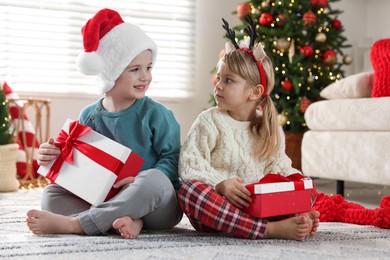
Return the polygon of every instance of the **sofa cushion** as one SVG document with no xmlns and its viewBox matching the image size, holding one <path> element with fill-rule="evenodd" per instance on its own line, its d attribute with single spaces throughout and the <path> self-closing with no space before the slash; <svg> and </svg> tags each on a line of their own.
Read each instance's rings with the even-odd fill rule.
<svg viewBox="0 0 390 260">
<path fill-rule="evenodd" d="M 372 66 L 374 70 L 374 80 L 372 92 L 372 97 L 377 97 L 390 96 L 390 38 L 388 39 L 382 39 L 374 43 L 371 48 L 370 55 Z"/>
<path fill-rule="evenodd" d="M 334 82 L 323 89 L 320 93 L 320 97 L 327 99 L 339 99 L 362 98 L 369 97 L 371 96 L 374 74 L 373 70 L 369 72 L 363 72 L 346 77 L 340 80 Z"/>
<path fill-rule="evenodd" d="M 324 100 L 312 103 L 306 111 L 304 116 L 308 127 L 312 130 L 331 131 L 390 131 L 390 97 L 382 97 L 378 98 L 341 99 L 335 100 Z"/>
</svg>

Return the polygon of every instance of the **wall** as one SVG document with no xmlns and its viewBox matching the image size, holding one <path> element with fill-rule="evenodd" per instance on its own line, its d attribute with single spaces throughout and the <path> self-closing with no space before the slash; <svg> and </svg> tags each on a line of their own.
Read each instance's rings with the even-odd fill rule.
<svg viewBox="0 0 390 260">
<path fill-rule="evenodd" d="M 214 0 L 210 1 L 206 0 L 196 0 L 197 15 L 196 38 L 196 44 L 195 95 L 192 99 L 171 102 L 173 101 L 162 101 L 165 105 L 173 110 L 181 126 L 181 138 L 184 139 L 192 123 L 200 112 L 209 107 L 208 101 L 209 97 L 212 92 L 212 87 L 210 70 L 214 67 L 218 59 L 218 54 L 223 47 L 225 42 L 223 38 L 224 31 L 221 27 L 221 18 L 223 17 L 229 21 L 231 25 L 238 24 L 238 18 L 231 14 L 238 4 L 243 1 L 237 0 Z M 342 0 L 331 5 L 335 9 L 345 10 L 339 17 L 346 29 L 345 35 L 350 43 L 354 45 L 348 52 L 355 59 L 354 63 L 346 69 L 347 75 L 369 69 L 369 61 L 367 62 L 369 47 L 375 40 L 382 38 L 389 37 L 390 33 L 390 17 L 386 15 L 390 10 L 390 1 L 386 0 L 375 0 L 371 1 L 359 0 Z M 56 135 L 66 118 L 77 118 L 78 114 L 82 107 L 96 100 L 99 97 L 93 96 L 74 96 L 66 94 L 61 96 L 45 95 L 38 96 L 51 98 L 51 136 Z M 21 94 L 22 97 L 37 96 L 30 93 Z"/>
</svg>

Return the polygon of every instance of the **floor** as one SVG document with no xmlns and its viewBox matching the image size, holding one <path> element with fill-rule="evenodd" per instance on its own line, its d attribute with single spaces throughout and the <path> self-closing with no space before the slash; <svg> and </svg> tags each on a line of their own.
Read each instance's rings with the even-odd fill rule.
<svg viewBox="0 0 390 260">
<path fill-rule="evenodd" d="M 377 185 L 361 183 L 351 182 L 345 182 L 345 199 L 354 202 L 358 203 L 366 207 L 371 208 L 377 208 L 383 196 L 390 195 L 390 186 L 382 185 Z M 336 194 L 336 181 L 327 179 L 314 179 L 318 192 L 323 192 L 327 194 Z"/>
</svg>

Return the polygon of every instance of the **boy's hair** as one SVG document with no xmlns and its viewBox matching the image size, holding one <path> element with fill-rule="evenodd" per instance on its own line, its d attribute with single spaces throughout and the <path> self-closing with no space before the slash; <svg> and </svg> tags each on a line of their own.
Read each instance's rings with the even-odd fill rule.
<svg viewBox="0 0 390 260">
<path fill-rule="evenodd" d="M 79 72 L 85 75 L 97 75 L 101 94 L 109 91 L 114 85 L 116 80 L 137 55 L 146 50 L 151 50 L 152 54 L 152 62 L 155 62 L 157 51 L 157 47 L 153 40 L 148 36 L 137 26 L 133 24 L 124 22 L 118 12 L 110 9 L 103 9 L 98 12 L 83 26 L 82 30 L 84 51 L 78 57 L 76 63 Z"/>
<path fill-rule="evenodd" d="M 263 159 L 267 159 L 275 155 L 281 143 L 279 129 L 280 127 L 277 120 L 277 112 L 274 104 L 269 94 L 271 93 L 274 87 L 274 71 L 271 59 L 267 55 L 261 61 L 265 71 L 267 86 L 265 86 L 266 93 L 262 95 L 259 101 L 259 105 L 262 109 L 262 116 L 255 119 L 250 125 L 250 130 L 254 137 L 261 141 L 261 145 L 256 145 L 255 154 Z M 221 58 L 221 61 L 225 62 L 232 72 L 247 80 L 248 85 L 253 86 L 261 84 L 260 79 L 259 70 L 252 56 L 249 55 L 246 51 L 240 50 L 234 50 L 227 53 Z"/>
</svg>

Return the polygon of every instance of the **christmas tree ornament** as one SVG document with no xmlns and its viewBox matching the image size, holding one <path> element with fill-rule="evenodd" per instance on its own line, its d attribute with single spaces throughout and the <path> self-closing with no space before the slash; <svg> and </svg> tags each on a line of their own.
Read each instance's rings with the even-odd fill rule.
<svg viewBox="0 0 390 260">
<path fill-rule="evenodd" d="M 268 1 L 264 1 L 261 3 L 261 7 L 264 8 L 265 8 L 269 7 L 269 1 L 267 0 Z"/>
<path fill-rule="evenodd" d="M 292 90 L 293 86 L 293 85 L 292 81 L 286 78 L 286 79 L 281 82 L 281 84 L 282 88 L 288 92 L 290 92 Z"/>
<path fill-rule="evenodd" d="M 292 40 L 290 46 L 288 53 L 289 62 L 292 63 L 294 55 L 295 55 L 295 45 L 294 40 Z"/>
<path fill-rule="evenodd" d="M 308 107 L 311 103 L 311 102 L 307 97 L 303 97 L 301 100 L 300 105 L 300 110 L 303 114 L 307 109 Z"/>
<path fill-rule="evenodd" d="M 331 25 L 332 23 L 332 27 L 336 29 L 340 29 L 342 26 L 342 24 L 340 20 L 336 19 L 334 19 L 333 21 L 332 19 Z"/>
<path fill-rule="evenodd" d="M 283 52 L 284 52 L 288 49 L 289 49 L 291 43 L 287 38 L 283 37 L 277 40 L 277 44 L 276 45 L 279 50 Z"/>
<path fill-rule="evenodd" d="M 307 25 L 312 24 L 316 22 L 316 18 L 317 18 L 315 14 L 311 11 L 309 11 L 303 14 L 303 20 L 305 25 Z"/>
<path fill-rule="evenodd" d="M 288 120 L 287 116 L 286 116 L 283 114 L 278 114 L 277 119 L 279 125 L 284 126 L 287 124 Z"/>
<path fill-rule="evenodd" d="M 310 0 L 310 2 L 311 2 L 313 6 L 324 7 L 328 5 L 328 0 Z"/>
<path fill-rule="evenodd" d="M 217 74 L 213 74 L 212 78 L 212 82 L 213 86 L 216 86 L 218 82 Z"/>
<path fill-rule="evenodd" d="M 327 38 L 325 33 L 320 32 L 320 33 L 317 34 L 315 38 L 315 41 L 321 43 L 325 43 Z"/>
<path fill-rule="evenodd" d="M 289 17 L 284 15 L 285 14 L 279 14 L 276 19 L 276 23 L 278 27 L 283 27 L 289 19 Z"/>
<path fill-rule="evenodd" d="M 312 47 L 309 45 L 305 45 L 303 46 L 299 49 L 299 53 L 302 54 L 306 55 L 305 56 L 305 57 L 309 57 L 313 55 L 314 51 Z"/>
<path fill-rule="evenodd" d="M 273 18 L 271 14 L 267 13 L 262 13 L 259 19 L 259 23 L 264 26 L 268 26 L 273 22 Z"/>
<path fill-rule="evenodd" d="M 238 18 L 240 19 L 244 19 L 246 15 L 250 13 L 251 12 L 251 8 L 250 5 L 243 3 L 245 4 L 242 4 L 238 5 L 236 9 Z"/>
<path fill-rule="evenodd" d="M 329 66 L 334 65 L 337 61 L 337 57 L 336 53 L 332 50 L 328 50 L 324 51 L 322 55 L 322 59 L 324 63 L 325 64 Z"/>
<path fill-rule="evenodd" d="M 350 65 L 351 64 L 353 60 L 351 56 L 347 55 L 346 54 L 343 58 L 343 63 L 347 65 Z"/>
<path fill-rule="evenodd" d="M 307 78 L 307 82 L 311 84 L 312 83 L 314 82 L 315 78 L 314 76 L 310 76 Z"/>
</svg>

